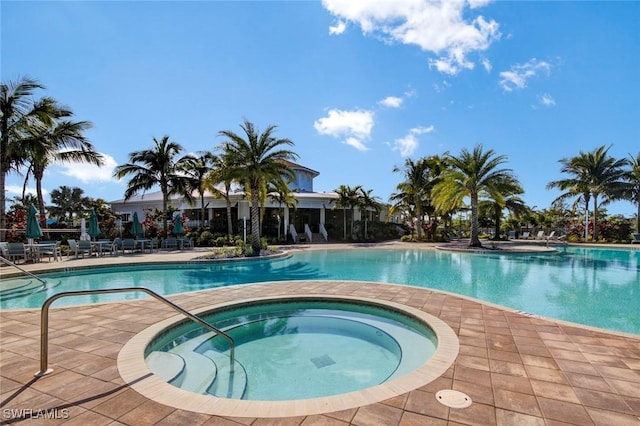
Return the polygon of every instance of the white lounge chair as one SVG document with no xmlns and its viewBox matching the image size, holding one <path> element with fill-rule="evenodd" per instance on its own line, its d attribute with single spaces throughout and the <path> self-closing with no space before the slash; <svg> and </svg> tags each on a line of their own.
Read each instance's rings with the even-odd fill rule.
<svg viewBox="0 0 640 426">
<path fill-rule="evenodd" d="M 640 233 L 633 233 L 632 236 L 631 244 L 635 244 L 636 243 L 640 244 Z"/>
<path fill-rule="evenodd" d="M 530 237 L 530 232 L 528 231 L 524 231 L 522 234 L 522 239 L 527 239 L 527 241 Z"/>
</svg>

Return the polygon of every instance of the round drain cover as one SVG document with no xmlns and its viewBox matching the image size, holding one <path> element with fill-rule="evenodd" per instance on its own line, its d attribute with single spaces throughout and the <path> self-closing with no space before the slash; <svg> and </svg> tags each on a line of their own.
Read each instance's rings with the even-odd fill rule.
<svg viewBox="0 0 640 426">
<path fill-rule="evenodd" d="M 448 407 L 453 408 L 465 408 L 470 406 L 472 402 L 471 398 L 467 395 L 459 391 L 446 389 L 438 391 L 435 395 L 436 399 L 442 404 Z"/>
</svg>

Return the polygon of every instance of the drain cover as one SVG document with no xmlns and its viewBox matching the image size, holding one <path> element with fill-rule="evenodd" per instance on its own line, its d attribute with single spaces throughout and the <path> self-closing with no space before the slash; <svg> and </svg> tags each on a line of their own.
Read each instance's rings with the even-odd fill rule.
<svg viewBox="0 0 640 426">
<path fill-rule="evenodd" d="M 470 406 L 472 402 L 471 398 L 467 395 L 461 392 L 454 390 L 445 389 L 438 391 L 435 395 L 436 399 L 442 404 L 448 407 L 453 408 L 465 408 Z"/>
<path fill-rule="evenodd" d="M 313 364 L 318 368 L 322 368 L 331 365 L 335 364 L 335 362 L 328 354 L 324 354 L 324 355 L 310 359 Z"/>
</svg>

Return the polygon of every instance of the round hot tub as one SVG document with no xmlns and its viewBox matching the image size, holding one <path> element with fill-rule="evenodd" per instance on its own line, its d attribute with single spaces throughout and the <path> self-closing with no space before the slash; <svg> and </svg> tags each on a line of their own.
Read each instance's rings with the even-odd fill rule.
<svg viewBox="0 0 640 426">
<path fill-rule="evenodd" d="M 232 358 L 229 340 L 189 320 L 174 318 L 151 327 L 143 332 L 142 340 L 135 338 L 124 347 L 118 362 L 131 344 L 136 348 L 138 367 L 154 374 L 149 380 L 156 384 L 151 395 L 134 386 L 139 391 L 157 401 L 159 396 L 172 406 L 213 414 L 270 417 L 319 413 L 346 409 L 389 398 L 421 386 L 440 376 L 453 361 L 457 352 L 457 339 L 452 330 L 438 319 L 413 308 L 386 302 L 340 297 L 297 296 L 253 300 L 200 310 L 197 315 L 232 338 L 235 350 Z M 177 401 L 185 394 L 190 396 L 188 407 Z M 265 411 L 265 404 L 283 410 L 283 414 L 275 415 L 273 408 Z M 286 406 L 295 406 L 295 414 L 287 412 Z M 228 407 L 236 407 L 231 414 Z"/>
</svg>

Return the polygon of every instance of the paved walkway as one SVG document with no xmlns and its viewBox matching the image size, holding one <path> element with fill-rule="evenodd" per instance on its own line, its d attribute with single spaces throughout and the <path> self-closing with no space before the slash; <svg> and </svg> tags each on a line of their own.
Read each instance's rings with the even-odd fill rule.
<svg viewBox="0 0 640 426">
<path fill-rule="evenodd" d="M 310 281 L 303 284 L 299 282 L 237 286 L 171 296 L 171 300 L 191 310 L 227 301 L 300 292 L 373 298 L 401 303 L 435 315 L 448 324 L 460 339 L 460 353 L 452 366 L 439 378 L 425 386 L 385 401 L 343 411 L 295 418 L 224 418 L 172 408 L 145 398 L 122 381 L 115 363 L 120 349 L 133 336 L 151 324 L 174 315 L 173 311 L 153 300 L 140 300 L 52 309 L 50 325 L 50 365 L 55 372 L 38 380 L 32 376 L 39 368 L 40 319 L 38 310 L 0 311 L 0 421 L 10 424 L 26 419 L 29 424 L 130 425 L 161 424 L 213 425 L 440 425 L 453 424 L 476 425 L 640 425 L 640 337 L 620 335 L 523 315 L 512 311 L 449 294 L 415 287 L 347 282 L 330 283 Z M 473 405 L 463 409 L 447 408 L 436 400 L 435 393 L 443 389 L 456 389 L 472 397 Z M 162 253 L 130 257 L 135 261 L 168 260 L 187 260 L 198 253 Z M 123 256 L 78 260 L 78 264 L 113 262 L 123 263 Z M 75 264 L 76 260 L 58 262 L 66 267 Z"/>
</svg>

